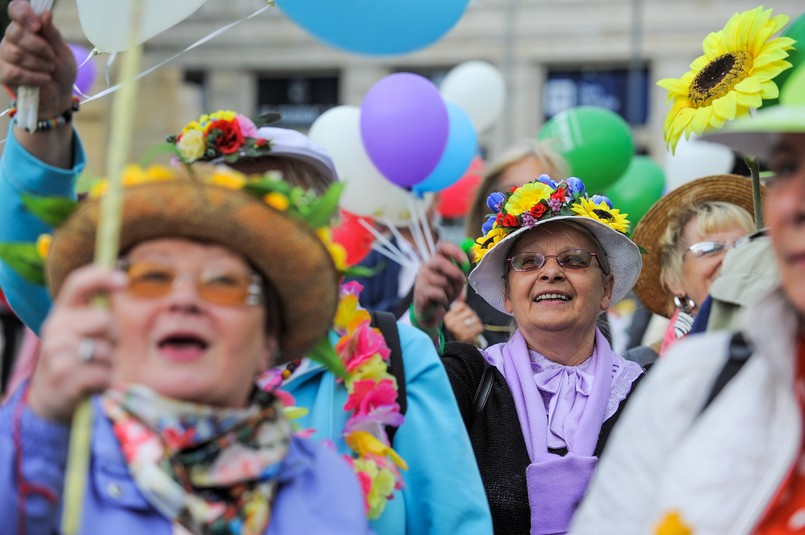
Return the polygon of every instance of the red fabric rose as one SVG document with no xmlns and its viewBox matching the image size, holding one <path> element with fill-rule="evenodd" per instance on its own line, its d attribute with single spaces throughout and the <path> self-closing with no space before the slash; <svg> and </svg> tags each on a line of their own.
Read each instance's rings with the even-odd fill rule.
<svg viewBox="0 0 805 535">
<path fill-rule="evenodd" d="M 211 123 L 207 129 L 207 135 L 214 132 L 218 134 L 215 140 L 215 144 L 218 150 L 223 154 L 231 154 L 238 151 L 245 141 L 239 125 L 236 121 L 229 121 L 220 119 Z"/>
<path fill-rule="evenodd" d="M 544 204 L 541 203 L 534 205 L 530 211 L 531 216 L 535 218 L 535 219 L 539 219 L 546 212 L 547 208 Z"/>
<path fill-rule="evenodd" d="M 565 190 L 563 187 L 559 187 L 553 194 L 551 194 L 550 198 L 562 202 L 564 202 L 566 194 L 565 195 Z"/>
<path fill-rule="evenodd" d="M 501 212 L 502 213 L 498 213 L 496 217 L 496 224 L 499 226 L 503 226 L 503 213 Z"/>
<path fill-rule="evenodd" d="M 517 218 L 511 214 L 507 214 L 503 219 L 502 226 L 507 227 L 514 227 L 519 226 L 519 222 Z"/>
</svg>

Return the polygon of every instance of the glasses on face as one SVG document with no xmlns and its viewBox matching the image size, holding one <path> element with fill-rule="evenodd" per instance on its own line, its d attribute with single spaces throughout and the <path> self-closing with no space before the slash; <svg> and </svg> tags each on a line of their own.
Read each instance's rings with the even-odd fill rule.
<svg viewBox="0 0 805 535">
<path fill-rule="evenodd" d="M 127 289 L 130 295 L 140 298 L 159 298 L 169 294 L 178 280 L 187 277 L 194 279 L 196 290 L 201 298 L 211 303 L 225 306 L 258 305 L 263 303 L 263 285 L 261 277 L 254 273 L 242 273 L 231 269 L 211 267 L 204 268 L 198 275 L 187 273 L 178 274 L 173 266 L 154 261 L 131 261 L 127 259 L 121 259 L 118 264 L 118 269 L 127 273 L 129 280 Z"/>
<path fill-rule="evenodd" d="M 683 254 L 683 258 L 689 253 L 695 257 L 700 257 L 715 256 L 724 252 L 729 249 L 737 246 L 744 241 L 746 237 L 744 237 L 733 243 L 727 243 L 712 241 L 708 241 L 696 243 L 687 248 Z"/>
<path fill-rule="evenodd" d="M 583 269 L 589 267 L 593 257 L 597 257 L 597 254 L 581 249 L 571 249 L 559 253 L 556 255 L 544 255 L 539 253 L 529 252 L 523 252 L 513 256 L 507 260 L 515 271 L 522 272 L 526 272 L 536 270 L 542 268 L 549 258 L 555 258 L 561 267 L 569 269 Z"/>
</svg>

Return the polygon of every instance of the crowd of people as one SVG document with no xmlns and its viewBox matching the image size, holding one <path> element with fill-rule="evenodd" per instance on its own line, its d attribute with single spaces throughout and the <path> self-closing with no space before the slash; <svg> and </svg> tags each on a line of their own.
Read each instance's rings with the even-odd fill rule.
<svg viewBox="0 0 805 535">
<path fill-rule="evenodd" d="M 256 124 L 234 110 L 206 113 L 169 137 L 177 152 L 173 165 L 131 166 L 124 171 L 119 252 L 114 270 L 93 265 L 99 218 L 108 187 L 101 181 L 79 199 L 74 186 L 85 165 L 85 148 L 72 124 L 76 62 L 48 12 L 37 15 L 25 0 L 9 3 L 10 24 L 0 45 L 0 81 L 15 93 L 20 86 L 39 87 L 39 124 L 31 132 L 12 120 L 0 163 L 0 244 L 23 244 L 26 261 L 0 260 L 4 318 L 13 310 L 26 341 L 3 348 L 17 356 L 13 372 L 3 359 L 4 402 L 0 408 L 0 533 L 60 533 L 64 516 L 78 517 L 81 533 L 336 534 L 787 533 L 805 529 L 805 472 L 802 467 L 805 370 L 805 101 L 739 120 L 712 140 L 759 157 L 771 173 L 760 191 L 767 228 L 757 232 L 753 184 L 737 174 L 701 177 L 662 196 L 633 230 L 627 215 L 599 192 L 589 190 L 548 142 L 520 142 L 489 166 L 468 213 L 465 233 L 475 244 L 468 250 L 442 240 L 417 269 L 393 265 L 369 278 L 354 277 L 329 233 L 341 184 L 328 152 L 298 131 Z M 619 355 L 612 348 L 606 311 L 632 292 L 649 311 L 670 319 L 662 338 Z M 78 511 L 66 510 L 70 432 L 89 432 L 88 464 Z M 235 122 L 241 135 L 220 152 L 214 137 Z M 91 428 L 76 431 L 73 418 L 89 399 Z M 781 108 L 790 121 L 769 121 Z"/>
</svg>

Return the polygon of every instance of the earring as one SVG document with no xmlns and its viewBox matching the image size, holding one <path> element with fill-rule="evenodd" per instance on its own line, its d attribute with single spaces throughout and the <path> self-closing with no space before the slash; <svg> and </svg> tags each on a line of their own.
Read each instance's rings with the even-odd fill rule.
<svg viewBox="0 0 805 535">
<path fill-rule="evenodd" d="M 696 306 L 695 301 L 691 297 L 687 295 L 681 296 L 674 296 L 673 299 L 674 306 L 679 309 L 683 312 L 690 314 Z"/>
</svg>

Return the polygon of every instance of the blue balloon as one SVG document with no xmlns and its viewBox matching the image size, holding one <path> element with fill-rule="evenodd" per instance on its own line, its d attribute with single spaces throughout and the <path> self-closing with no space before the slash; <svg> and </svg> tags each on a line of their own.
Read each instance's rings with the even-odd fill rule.
<svg viewBox="0 0 805 535">
<path fill-rule="evenodd" d="M 356 53 L 370 55 L 392 55 L 408 53 L 430 45 L 447 33 L 460 20 L 470 0 L 277 0 L 277 4 L 286 15 L 316 38 L 333 47 Z"/>
<path fill-rule="evenodd" d="M 446 102 L 449 126 L 447 143 L 440 159 L 433 171 L 422 181 L 412 186 L 414 192 L 420 195 L 426 192 L 435 192 L 447 188 L 461 178 L 467 170 L 477 152 L 477 136 L 473 125 L 469 117 L 463 109 L 454 103 Z"/>
</svg>

